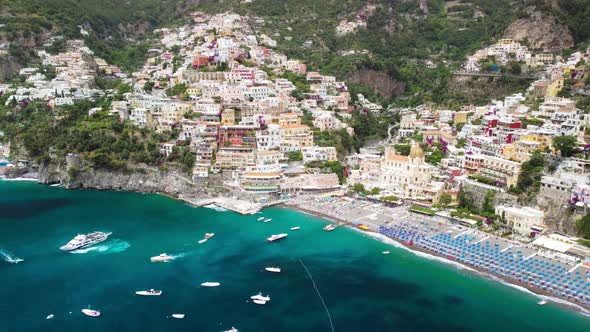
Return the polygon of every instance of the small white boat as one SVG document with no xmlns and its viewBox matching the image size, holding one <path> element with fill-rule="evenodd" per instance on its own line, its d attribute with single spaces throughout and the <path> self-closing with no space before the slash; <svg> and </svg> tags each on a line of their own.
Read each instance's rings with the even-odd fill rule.
<svg viewBox="0 0 590 332">
<path fill-rule="evenodd" d="M 281 271 L 282 270 L 278 267 L 266 267 L 265 269 L 266 271 L 276 273 L 280 273 Z"/>
<path fill-rule="evenodd" d="M 265 218 L 264 223 L 267 223 L 273 220 L 270 218 L 267 219 L 266 220 Z"/>
<path fill-rule="evenodd" d="M 199 239 L 198 243 L 201 244 L 206 242 L 208 240 L 205 238 L 200 240 Z"/>
<path fill-rule="evenodd" d="M 149 289 L 151 290 L 137 291 L 136 293 L 137 295 L 146 296 L 159 296 L 163 293 L 161 292 L 163 291 L 159 290 Z"/>
<path fill-rule="evenodd" d="M 252 301 L 256 304 L 262 305 L 266 304 L 267 301 L 261 300 L 254 300 Z"/>
<path fill-rule="evenodd" d="M 172 314 L 172 317 L 176 319 L 183 319 L 185 316 L 185 314 Z"/>
<path fill-rule="evenodd" d="M 539 305 L 544 305 L 548 303 L 546 300 L 542 300 L 536 303 Z"/>
<path fill-rule="evenodd" d="M 223 331 L 226 332 L 238 332 L 238 328 L 237 330 L 236 328 L 232 326 L 233 327 L 229 330 Z"/>
<path fill-rule="evenodd" d="M 332 224 L 328 224 L 330 225 L 325 226 L 323 229 L 328 232 L 332 231 L 336 229 L 336 226 Z"/>
<path fill-rule="evenodd" d="M 296 227 L 292 227 L 291 230 L 291 231 L 295 231 L 300 229 L 302 227 L 297 226 Z"/>
<path fill-rule="evenodd" d="M 265 217 L 260 217 L 256 220 L 261 221 L 265 219 Z"/>
<path fill-rule="evenodd" d="M 268 296 L 263 296 L 262 293 L 259 292 L 258 294 L 250 297 L 253 300 L 265 301 L 266 302 L 270 301 L 270 297 L 267 295 Z"/>
<path fill-rule="evenodd" d="M 53 316 L 55 315 L 51 314 L 47 316 L 46 319 L 49 320 L 55 317 Z"/>
<path fill-rule="evenodd" d="M 270 243 L 281 240 L 282 239 L 287 237 L 289 235 L 285 233 L 282 233 L 277 235 L 272 235 L 271 237 L 267 238 L 267 242 Z"/>
<path fill-rule="evenodd" d="M 220 286 L 220 283 L 218 282 L 203 282 L 201 285 L 201 286 L 206 287 L 216 287 Z"/>
<path fill-rule="evenodd" d="M 212 238 L 215 234 L 213 233 L 206 233 L 204 237 L 204 239 L 208 239 Z"/>
<path fill-rule="evenodd" d="M 162 253 L 162 254 L 150 258 L 151 261 L 154 262 L 167 262 L 174 259 L 174 257 L 172 256 L 167 255 L 166 253 Z"/>
<path fill-rule="evenodd" d="M 384 251 L 381 253 L 385 255 L 390 254 L 390 251 Z"/>
<path fill-rule="evenodd" d="M 101 314 L 101 312 L 96 310 L 86 309 L 82 309 L 81 312 L 87 316 L 92 317 L 99 317 Z"/>
</svg>

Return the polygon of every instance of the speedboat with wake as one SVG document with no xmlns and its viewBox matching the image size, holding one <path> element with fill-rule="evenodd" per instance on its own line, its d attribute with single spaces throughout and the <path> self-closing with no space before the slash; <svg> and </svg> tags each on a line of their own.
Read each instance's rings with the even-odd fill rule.
<svg viewBox="0 0 590 332">
<path fill-rule="evenodd" d="M 539 305 L 544 305 L 548 303 L 547 301 L 543 299 L 544 300 L 542 300 L 536 303 Z"/>
<path fill-rule="evenodd" d="M 272 236 L 267 238 L 267 242 L 270 243 L 275 242 L 287 237 L 289 235 L 285 233 L 283 233 L 276 235 L 272 235 Z"/>
<path fill-rule="evenodd" d="M 330 225 L 325 226 L 323 229 L 328 232 L 332 231 L 336 229 L 336 226 L 332 224 L 328 224 Z"/>
<path fill-rule="evenodd" d="M 96 310 L 86 309 L 82 309 L 81 312 L 85 315 L 91 317 L 99 317 L 101 314 L 101 312 Z"/>
<path fill-rule="evenodd" d="M 174 259 L 174 257 L 172 256 L 167 255 L 166 253 L 162 253 L 162 254 L 150 258 L 151 261 L 154 262 L 167 262 Z"/>
<path fill-rule="evenodd" d="M 103 232 L 94 232 L 87 234 L 79 234 L 71 240 L 65 245 L 59 248 L 64 251 L 70 251 L 87 247 L 96 244 L 106 241 L 111 234 L 111 232 L 107 233 Z"/>
<path fill-rule="evenodd" d="M 270 301 L 270 297 L 268 295 L 264 297 L 260 291 L 257 295 L 254 295 L 250 297 L 253 300 L 257 300 L 266 302 Z"/>
<path fill-rule="evenodd" d="M 144 296 L 159 296 L 163 293 L 162 292 L 161 290 L 149 289 L 151 290 L 137 291 L 136 293 L 137 295 Z"/>
</svg>

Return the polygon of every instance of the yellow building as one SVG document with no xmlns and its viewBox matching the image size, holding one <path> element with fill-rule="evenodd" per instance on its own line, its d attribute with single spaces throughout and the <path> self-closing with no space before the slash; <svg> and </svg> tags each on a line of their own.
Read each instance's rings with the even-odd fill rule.
<svg viewBox="0 0 590 332">
<path fill-rule="evenodd" d="M 466 123 L 469 115 L 469 112 L 467 111 L 459 111 L 454 113 L 454 121 L 456 124 L 461 123 Z"/>
<path fill-rule="evenodd" d="M 558 94 L 563 88 L 564 83 L 563 76 L 559 78 L 555 79 L 550 82 L 547 87 L 546 96 L 552 97 L 556 97 Z"/>
<path fill-rule="evenodd" d="M 538 150 L 542 150 L 546 148 L 552 146 L 552 141 L 551 137 L 543 136 L 532 134 L 528 134 L 523 136 L 517 141 L 511 144 L 504 146 L 502 152 L 502 157 L 506 159 L 515 160 L 522 163 L 529 160 L 534 152 Z"/>
<path fill-rule="evenodd" d="M 221 115 L 221 124 L 222 126 L 227 125 L 235 125 L 235 110 L 233 109 L 224 109 Z"/>
</svg>

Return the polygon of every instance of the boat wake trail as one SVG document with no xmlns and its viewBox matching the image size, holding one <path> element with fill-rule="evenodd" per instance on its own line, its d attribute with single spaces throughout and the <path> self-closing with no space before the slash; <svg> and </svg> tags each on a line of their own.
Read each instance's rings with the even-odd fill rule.
<svg viewBox="0 0 590 332">
<path fill-rule="evenodd" d="M 0 249 L 0 257 L 5 261 L 9 263 L 16 264 L 17 264 L 24 261 L 24 259 L 19 258 L 7 251 Z"/>
<path fill-rule="evenodd" d="M 330 313 L 326 304 L 317 287 L 313 278 L 311 274 L 301 259 L 299 259 L 300 262 L 309 276 L 314 288 L 316 292 L 320 298 L 328 316 L 332 332 L 334 332 L 334 327 L 332 319 Z"/>
<path fill-rule="evenodd" d="M 204 205 L 203 207 L 215 210 L 219 212 L 224 212 L 228 211 L 228 210 L 222 207 L 218 206 L 214 204 Z"/>
<path fill-rule="evenodd" d="M 99 254 L 110 254 L 123 252 L 131 246 L 128 242 L 118 239 L 114 239 L 103 243 L 99 245 L 89 247 L 70 251 L 70 253 L 75 254 L 84 254 L 92 252 Z"/>
</svg>

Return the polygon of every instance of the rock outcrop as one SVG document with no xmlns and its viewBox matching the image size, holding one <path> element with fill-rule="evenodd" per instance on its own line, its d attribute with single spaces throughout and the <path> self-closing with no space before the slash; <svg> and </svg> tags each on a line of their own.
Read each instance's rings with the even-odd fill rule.
<svg viewBox="0 0 590 332">
<path fill-rule="evenodd" d="M 61 183 L 68 189 L 122 190 L 126 191 L 148 193 L 162 193 L 176 197 L 180 196 L 194 198 L 210 198 L 228 194 L 230 190 L 224 187 L 220 175 L 202 179 L 191 179 L 184 173 L 175 169 L 169 169 L 164 171 L 154 167 L 137 168 L 133 171 L 123 170 L 115 170 L 95 169 L 91 163 L 76 156 L 70 155 L 64 159 L 56 160 L 40 165 L 38 172 L 38 182 L 45 184 Z"/>
<path fill-rule="evenodd" d="M 405 82 L 395 80 L 385 72 L 371 69 L 359 69 L 354 72 L 347 78 L 347 82 L 366 85 L 373 89 L 380 95 L 388 98 L 400 95 L 405 91 Z"/>
<path fill-rule="evenodd" d="M 504 38 L 509 38 L 518 41 L 527 41 L 530 48 L 535 49 L 541 49 L 547 51 L 560 51 L 567 48 L 572 48 L 575 44 L 573 36 L 568 27 L 560 22 L 553 16 L 549 16 L 538 11 L 529 11 L 529 17 L 519 19 L 513 22 L 507 29 L 504 34 Z"/>
</svg>

